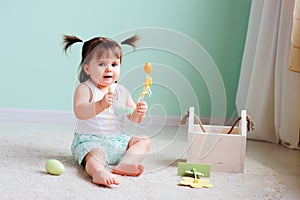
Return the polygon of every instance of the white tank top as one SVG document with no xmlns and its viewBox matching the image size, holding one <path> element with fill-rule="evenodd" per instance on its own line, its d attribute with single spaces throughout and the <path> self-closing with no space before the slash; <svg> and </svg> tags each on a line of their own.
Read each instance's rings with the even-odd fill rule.
<svg viewBox="0 0 300 200">
<path fill-rule="evenodd" d="M 78 119 L 74 114 L 74 118 L 76 129 L 75 131 L 79 134 L 89 134 L 103 136 L 120 134 L 122 132 L 123 126 L 124 117 L 130 113 L 125 113 L 117 112 L 120 110 L 128 110 L 127 108 L 128 102 L 131 98 L 130 94 L 127 89 L 123 86 L 119 84 L 114 83 L 111 87 L 116 96 L 113 105 L 108 109 L 106 109 L 94 117 L 84 120 Z M 105 94 L 94 85 L 89 79 L 88 81 L 84 82 L 91 90 L 93 95 L 92 102 L 95 102 L 101 100 Z"/>
</svg>

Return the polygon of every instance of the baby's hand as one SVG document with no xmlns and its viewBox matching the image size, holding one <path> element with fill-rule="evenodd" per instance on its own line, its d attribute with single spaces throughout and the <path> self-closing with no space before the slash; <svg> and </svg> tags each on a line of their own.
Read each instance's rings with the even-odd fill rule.
<svg viewBox="0 0 300 200">
<path fill-rule="evenodd" d="M 109 91 L 109 92 L 105 94 L 102 100 L 100 100 L 100 105 L 105 109 L 110 107 L 113 103 L 115 96 L 115 94 L 113 92 Z"/>
<path fill-rule="evenodd" d="M 144 101 L 139 101 L 141 102 L 137 102 L 136 107 L 136 112 L 139 114 L 143 115 L 147 112 L 148 108 L 148 106 L 146 102 Z"/>
</svg>

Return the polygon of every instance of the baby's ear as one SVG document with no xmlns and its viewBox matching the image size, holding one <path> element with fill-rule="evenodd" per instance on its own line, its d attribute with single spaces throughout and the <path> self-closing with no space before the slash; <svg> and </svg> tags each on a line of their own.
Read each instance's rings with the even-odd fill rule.
<svg viewBox="0 0 300 200">
<path fill-rule="evenodd" d="M 89 70 L 89 68 L 87 64 L 83 64 L 83 66 L 82 66 L 84 70 L 87 75 L 90 75 Z"/>
</svg>

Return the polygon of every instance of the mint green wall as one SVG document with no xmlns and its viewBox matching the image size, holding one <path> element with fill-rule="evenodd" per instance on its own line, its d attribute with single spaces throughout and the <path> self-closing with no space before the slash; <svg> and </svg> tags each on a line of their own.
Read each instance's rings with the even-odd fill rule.
<svg viewBox="0 0 300 200">
<path fill-rule="evenodd" d="M 5 108 L 72 110 L 72 98 L 80 56 L 81 44 L 73 46 L 68 57 L 62 52 L 62 34 L 74 34 L 85 40 L 95 36 L 102 36 L 113 37 L 123 32 L 144 27 L 159 27 L 179 32 L 199 43 L 214 61 L 218 68 L 223 79 L 226 92 L 226 99 L 221 101 L 225 102 L 227 117 L 235 111 L 235 99 L 244 44 L 246 33 L 251 0 L 162 0 L 142 1 L 144 0 L 112 1 L 88 0 L 84 1 L 74 0 L 54 1 L 32 0 L 22 1 L 14 0 L 10 1 L 0 1 L 0 21 L 1 27 L 0 36 L 1 40 L 0 51 L 1 60 L 0 87 L 1 94 L 0 107 Z M 148 60 L 154 63 L 166 65 L 182 74 L 194 89 L 203 115 L 210 115 L 211 109 L 210 95 L 201 76 L 195 76 L 195 71 L 189 62 L 179 56 L 168 52 L 153 50 L 139 50 L 124 56 L 123 64 L 124 68 L 123 72 L 128 74 L 130 70 L 128 66 L 137 66 Z M 154 95 L 146 100 L 152 105 L 161 103 L 168 115 L 181 115 L 184 108 L 178 109 L 181 99 L 176 99 L 177 94 L 158 84 L 153 86 Z M 153 79 L 170 79 L 175 78 L 159 72 L 157 68 L 153 73 Z M 179 87 L 180 81 L 170 81 L 171 87 Z M 138 83 L 143 83 L 143 77 L 139 77 Z M 127 86 L 126 77 L 121 82 Z M 137 92 L 131 91 L 135 97 Z M 185 89 L 181 90 L 184 96 Z"/>
</svg>

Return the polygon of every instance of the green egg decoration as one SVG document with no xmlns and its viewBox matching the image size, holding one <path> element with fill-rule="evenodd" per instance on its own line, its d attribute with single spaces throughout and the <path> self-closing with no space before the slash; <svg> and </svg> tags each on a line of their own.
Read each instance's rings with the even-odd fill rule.
<svg viewBox="0 0 300 200">
<path fill-rule="evenodd" d="M 51 159 L 47 161 L 45 166 L 46 170 L 49 174 L 56 175 L 60 175 L 65 172 L 64 171 L 65 169 L 63 164 L 59 161 L 55 159 Z"/>
</svg>

